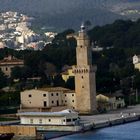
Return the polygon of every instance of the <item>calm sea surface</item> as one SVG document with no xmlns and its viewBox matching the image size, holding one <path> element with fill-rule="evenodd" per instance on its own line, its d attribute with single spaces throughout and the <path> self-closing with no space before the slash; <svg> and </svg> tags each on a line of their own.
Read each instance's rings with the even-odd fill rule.
<svg viewBox="0 0 140 140">
<path fill-rule="evenodd" d="M 137 122 L 131 123 L 130 123 L 122 125 L 115 126 L 101 129 L 83 133 L 79 134 L 72 135 L 68 136 L 55 139 L 52 140 L 140 140 L 140 121 Z"/>
</svg>

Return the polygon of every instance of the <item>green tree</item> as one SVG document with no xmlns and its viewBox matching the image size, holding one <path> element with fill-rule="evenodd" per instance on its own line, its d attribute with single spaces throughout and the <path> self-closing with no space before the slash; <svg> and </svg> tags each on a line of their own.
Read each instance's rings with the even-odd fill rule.
<svg viewBox="0 0 140 140">
<path fill-rule="evenodd" d="M 2 88 L 7 85 L 7 79 L 3 72 L 0 70 L 0 88 Z"/>
<path fill-rule="evenodd" d="M 11 74 L 11 78 L 14 79 L 21 79 L 22 77 L 22 72 L 20 71 L 22 71 L 21 67 L 14 67 L 12 70 Z"/>
<path fill-rule="evenodd" d="M 54 77 L 53 82 L 54 86 L 56 87 L 60 86 L 64 87 L 65 85 L 65 81 L 63 80 L 61 75 L 58 75 Z"/>
<path fill-rule="evenodd" d="M 67 81 L 65 85 L 65 87 L 71 89 L 71 90 L 75 90 L 75 82 L 74 77 L 70 77 Z"/>
</svg>

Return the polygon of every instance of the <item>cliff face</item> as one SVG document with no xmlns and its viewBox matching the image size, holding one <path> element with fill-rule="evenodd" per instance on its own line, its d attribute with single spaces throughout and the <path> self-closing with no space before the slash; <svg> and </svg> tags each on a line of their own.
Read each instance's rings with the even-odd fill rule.
<svg viewBox="0 0 140 140">
<path fill-rule="evenodd" d="M 134 17 L 133 15 L 129 14 L 129 10 L 138 9 L 140 9 L 140 1 L 138 0 L 0 0 L 0 11 L 7 11 L 9 10 L 22 12 L 32 16 L 35 16 L 43 20 L 45 19 L 46 24 L 48 25 L 62 27 L 62 28 L 75 27 L 76 24 L 80 24 L 82 20 L 89 20 L 95 25 L 100 25 L 112 22 L 113 21 L 118 18 Z M 135 13 L 136 16 L 139 13 Z"/>
</svg>

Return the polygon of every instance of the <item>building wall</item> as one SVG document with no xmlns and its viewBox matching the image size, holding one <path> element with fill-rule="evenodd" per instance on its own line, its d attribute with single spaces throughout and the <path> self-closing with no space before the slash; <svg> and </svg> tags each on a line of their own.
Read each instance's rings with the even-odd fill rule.
<svg viewBox="0 0 140 140">
<path fill-rule="evenodd" d="M 124 99 L 122 98 L 116 98 L 115 96 L 113 97 L 112 95 L 112 97 L 101 95 L 103 94 L 100 94 L 96 96 L 96 98 L 98 102 L 98 107 L 105 108 L 107 110 L 116 110 L 118 108 L 123 108 L 125 105 Z"/>
<path fill-rule="evenodd" d="M 5 64 L 5 65 L 0 66 L 1 69 L 4 74 L 9 77 L 11 76 L 12 68 L 17 67 L 15 66 L 22 67 L 25 65 L 16 64 L 18 65 L 11 65 L 13 64 L 9 65 Z"/>
<path fill-rule="evenodd" d="M 72 93 L 67 93 L 63 94 L 65 95 L 65 103 L 67 106 L 72 108 L 73 109 L 77 108 L 76 107 L 76 97 L 74 92 Z"/>
<path fill-rule="evenodd" d="M 21 136 L 19 135 L 26 136 L 34 136 L 35 138 L 36 134 L 36 128 L 33 126 L 23 126 L 17 125 L 19 126 L 13 125 L 9 126 L 0 126 L 0 131 L 1 135 L 3 133 L 13 133 L 17 136 Z"/>
<path fill-rule="evenodd" d="M 0 61 L 0 68 L 5 75 L 9 77 L 11 76 L 12 69 L 15 67 L 23 67 L 24 65 L 24 61 L 16 58 L 10 55 L 9 56 L 4 58 L 4 59 Z"/>
<path fill-rule="evenodd" d="M 116 103 L 116 110 L 117 108 L 121 108 L 125 107 L 125 104 L 124 99 L 118 99 L 120 100 L 116 100 L 115 105 Z"/>
<path fill-rule="evenodd" d="M 63 93 L 63 91 L 57 91 L 53 92 L 49 91 L 50 92 L 39 90 L 35 90 L 35 89 L 33 90 L 29 90 L 21 92 L 20 97 L 21 95 L 21 108 L 49 108 L 54 107 L 65 106 L 65 105 L 72 108 L 75 108 L 75 93 L 71 92 L 73 93 Z"/>
<path fill-rule="evenodd" d="M 135 63 L 137 64 L 134 64 L 135 69 L 138 69 L 140 72 L 140 63 Z"/>
<path fill-rule="evenodd" d="M 32 125 L 30 124 L 34 125 L 32 124 L 37 125 L 71 125 L 76 123 L 74 122 L 78 120 L 78 114 L 70 113 L 68 116 L 68 114 L 65 116 L 57 116 L 57 115 L 53 117 L 51 116 L 42 117 L 40 116 L 20 116 L 21 122 L 21 124 L 26 124 L 30 125 L 28 124 Z"/>
<path fill-rule="evenodd" d="M 21 124 L 33 124 L 48 125 L 66 125 L 66 122 L 62 121 L 66 119 L 63 117 L 21 117 Z"/>
<path fill-rule="evenodd" d="M 56 106 L 60 106 L 64 105 L 64 102 L 62 102 L 62 98 L 63 100 L 62 96 L 63 92 L 57 91 L 59 92 L 49 92 L 49 96 L 48 94 L 49 98 L 49 102 L 48 100 L 49 104 L 50 107 Z"/>
<path fill-rule="evenodd" d="M 113 97 L 109 98 L 109 103 L 111 104 L 110 109 L 112 110 L 116 110 L 118 108 L 123 108 L 125 105 L 124 99 L 119 98 L 121 99 L 116 99 L 116 97 Z"/>
<path fill-rule="evenodd" d="M 20 96 L 21 94 L 21 103 L 22 107 L 27 108 L 25 107 L 29 108 L 33 108 L 31 107 L 36 108 L 40 108 L 44 107 L 44 103 L 46 100 L 46 107 L 49 107 L 49 98 L 47 92 L 43 91 L 35 90 L 30 90 L 22 92 L 21 92 Z M 44 94 L 46 95 L 44 98 Z"/>
</svg>

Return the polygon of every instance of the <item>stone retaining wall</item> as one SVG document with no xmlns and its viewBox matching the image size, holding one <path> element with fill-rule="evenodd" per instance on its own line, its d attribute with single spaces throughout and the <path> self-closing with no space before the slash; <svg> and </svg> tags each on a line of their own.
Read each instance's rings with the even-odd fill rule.
<svg viewBox="0 0 140 140">
<path fill-rule="evenodd" d="M 29 136 L 33 137 L 36 136 L 36 127 L 30 126 L 22 126 L 18 125 L 20 126 L 14 125 L 8 125 L 10 126 L 6 125 L 4 126 L 0 126 L 0 133 L 13 133 L 17 136 Z"/>
</svg>

